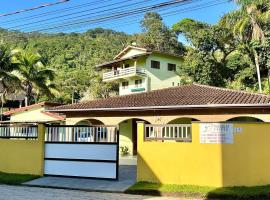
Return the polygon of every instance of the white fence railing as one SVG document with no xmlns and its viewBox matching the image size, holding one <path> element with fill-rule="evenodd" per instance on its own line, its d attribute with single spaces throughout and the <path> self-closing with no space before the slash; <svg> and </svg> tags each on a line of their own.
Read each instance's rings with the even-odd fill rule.
<svg viewBox="0 0 270 200">
<path fill-rule="evenodd" d="M 46 128 L 45 137 L 45 141 L 48 142 L 75 142 L 100 143 L 104 142 L 105 143 L 116 143 L 117 141 L 117 127 L 115 126 L 47 126 Z"/>
<path fill-rule="evenodd" d="M 33 125 L 1 125 L 0 128 L 0 138 L 11 139 L 37 139 L 38 137 L 38 127 Z"/>
<path fill-rule="evenodd" d="M 131 67 L 128 68 L 120 69 L 104 73 L 103 76 L 103 80 L 107 80 L 112 78 L 119 77 L 132 74 L 143 74 L 145 73 L 145 69 L 141 68 Z"/>
<path fill-rule="evenodd" d="M 191 142 L 192 140 L 192 136 L 191 125 L 189 124 L 174 124 L 160 125 L 146 124 L 145 127 L 145 140 L 147 141 L 156 140 L 160 141 L 171 140 L 186 142 Z"/>
</svg>

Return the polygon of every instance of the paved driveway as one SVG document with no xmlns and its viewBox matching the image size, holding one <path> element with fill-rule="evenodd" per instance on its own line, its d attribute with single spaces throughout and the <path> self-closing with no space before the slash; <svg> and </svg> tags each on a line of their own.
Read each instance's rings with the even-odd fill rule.
<svg viewBox="0 0 270 200">
<path fill-rule="evenodd" d="M 30 186 L 35 186 L 50 187 L 54 188 L 71 189 L 77 189 L 89 191 L 98 191 L 119 192 L 123 192 L 131 186 L 136 182 L 136 166 L 134 165 L 120 165 L 119 168 L 119 181 L 107 180 L 99 180 L 91 179 L 79 178 L 57 177 L 43 177 L 24 183 L 25 185 Z"/>
<path fill-rule="evenodd" d="M 42 188 L 32 187 L 18 186 L 14 186 L 0 185 L 0 200 L 53 200 L 91 200 L 145 200 L 175 200 L 180 198 L 160 197 L 154 197 L 138 195 L 134 195 L 115 193 L 108 193 L 88 192 L 71 190 L 57 189 Z"/>
</svg>

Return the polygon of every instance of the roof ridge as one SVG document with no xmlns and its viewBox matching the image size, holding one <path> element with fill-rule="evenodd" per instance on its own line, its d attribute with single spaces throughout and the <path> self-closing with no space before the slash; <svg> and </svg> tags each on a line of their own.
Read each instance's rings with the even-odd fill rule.
<svg viewBox="0 0 270 200">
<path fill-rule="evenodd" d="M 194 85 L 197 86 L 205 87 L 219 90 L 228 91 L 243 93 L 247 94 L 256 95 L 260 95 L 265 97 L 269 97 L 270 99 L 270 95 L 267 95 L 259 93 L 254 93 L 241 90 L 236 90 L 232 89 L 224 88 L 213 86 L 196 83 L 194 81 L 194 83 L 177 86 L 173 86 L 166 88 L 158 89 L 146 92 L 139 93 L 127 94 L 128 95 L 115 96 L 107 98 L 101 99 L 89 100 L 82 102 L 74 103 L 77 104 L 84 104 L 89 103 L 94 101 L 96 102 L 103 101 L 106 99 L 122 99 L 131 96 L 142 95 L 147 94 L 151 94 L 162 91 L 170 89 L 177 89 L 181 87 L 185 87 Z M 72 105 L 70 104 L 69 104 L 67 105 Z"/>
<path fill-rule="evenodd" d="M 141 95 L 155 93 L 157 92 L 166 90 L 171 89 L 177 89 L 181 87 L 190 86 L 193 84 L 185 84 L 187 85 L 174 86 L 166 88 L 158 89 L 146 92 L 137 93 L 122 95 L 120 97 L 120 95 L 107 98 L 101 99 L 89 100 L 82 102 L 74 103 L 76 104 L 87 103 L 95 101 L 101 101 L 105 99 L 120 99 L 131 96 Z M 70 103 L 69 105 L 71 105 Z"/>
<path fill-rule="evenodd" d="M 40 102 L 33 104 L 17 108 L 4 112 L 3 115 L 11 115 L 15 113 L 22 112 L 26 110 L 30 110 L 39 106 L 46 106 L 47 103 L 47 105 L 51 104 L 51 105 L 55 103 L 47 101 L 43 101 L 41 102 Z M 57 104 L 56 102 L 55 104 Z M 60 107 L 60 104 L 59 105 Z"/>
<path fill-rule="evenodd" d="M 219 90 L 227 91 L 236 92 L 248 94 L 255 95 L 257 95 L 265 97 L 270 97 L 270 95 L 264 94 L 263 93 L 251 92 L 246 91 L 237 89 L 233 89 L 220 87 L 207 85 L 197 83 L 193 83 L 193 85 L 202 86 L 202 87 L 206 87 Z"/>
</svg>

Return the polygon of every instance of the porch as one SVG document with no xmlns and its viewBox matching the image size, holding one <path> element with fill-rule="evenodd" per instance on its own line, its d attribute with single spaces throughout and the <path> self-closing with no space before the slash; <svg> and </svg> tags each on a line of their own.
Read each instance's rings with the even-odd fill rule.
<svg viewBox="0 0 270 200">
<path fill-rule="evenodd" d="M 133 66 L 135 67 L 122 68 L 118 68 L 118 69 L 103 73 L 103 81 L 112 81 L 120 78 L 123 79 L 133 77 L 138 77 L 145 76 L 145 69 L 137 67 Z"/>
</svg>

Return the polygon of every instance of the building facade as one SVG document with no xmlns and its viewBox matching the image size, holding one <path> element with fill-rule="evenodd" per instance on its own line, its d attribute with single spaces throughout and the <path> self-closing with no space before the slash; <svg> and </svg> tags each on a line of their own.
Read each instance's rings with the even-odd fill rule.
<svg viewBox="0 0 270 200">
<path fill-rule="evenodd" d="M 3 112 L 4 116 L 9 116 L 10 120 L 8 122 L 14 123 L 23 122 L 48 122 L 58 124 L 64 123 L 66 117 L 62 116 L 61 116 L 56 113 L 52 113 L 45 111 L 47 110 L 52 108 L 52 107 L 61 105 L 61 104 L 49 102 L 41 102 L 36 104 L 35 104 L 18 108 L 8 111 L 4 113 Z"/>
<path fill-rule="evenodd" d="M 177 86 L 181 85 L 180 84 L 180 79 L 176 72 L 177 68 L 181 65 L 181 60 L 182 60 L 180 56 L 154 51 L 148 51 L 147 49 L 131 46 L 129 46 L 126 48 L 115 57 L 113 61 L 107 62 L 97 66 L 99 68 L 104 70 L 103 77 L 103 81 L 108 82 L 115 82 L 119 84 L 119 95 L 124 95 L 150 91 L 160 89 Z"/>
</svg>

